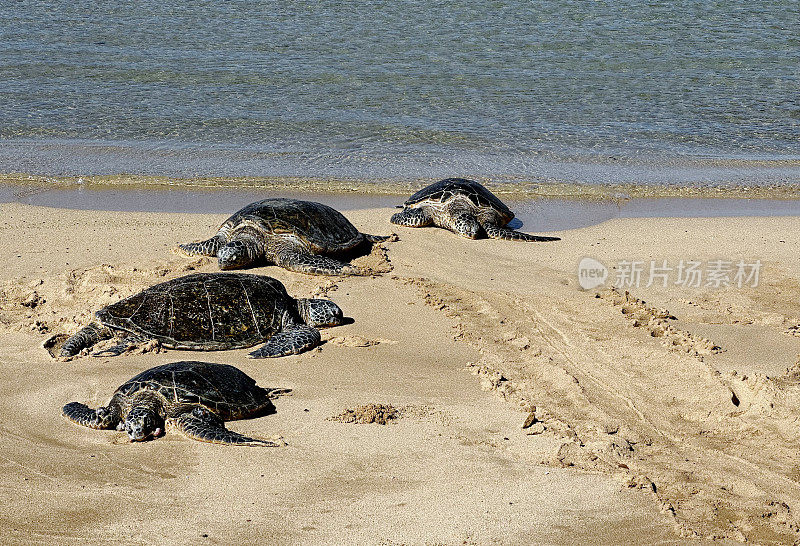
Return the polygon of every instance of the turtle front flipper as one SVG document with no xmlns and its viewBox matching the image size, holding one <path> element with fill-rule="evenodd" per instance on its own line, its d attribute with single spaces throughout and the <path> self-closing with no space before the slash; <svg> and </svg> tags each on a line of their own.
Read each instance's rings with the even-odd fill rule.
<svg viewBox="0 0 800 546">
<path fill-rule="evenodd" d="M 542 242 L 561 240 L 559 237 L 541 236 L 536 236 L 523 233 L 510 229 L 504 227 L 500 227 L 493 224 L 485 224 L 483 227 L 488 237 L 495 239 L 499 239 L 515 241 Z"/>
<path fill-rule="evenodd" d="M 112 429 L 116 427 L 120 420 L 118 413 L 113 410 L 110 406 L 106 407 L 101 407 L 96 410 L 93 410 L 84 404 L 77 402 L 72 402 L 65 405 L 62 409 L 62 413 L 64 417 L 77 424 L 94 429 Z"/>
<path fill-rule="evenodd" d="M 284 249 L 275 254 L 275 264 L 288 270 L 301 273 L 321 275 L 359 275 L 363 272 L 358 268 L 349 264 L 324 256 L 316 255 L 305 252 L 295 249 Z"/>
<path fill-rule="evenodd" d="M 471 239 L 476 239 L 481 231 L 481 226 L 475 217 L 471 213 L 462 212 L 453 217 L 450 227 L 453 232 L 463 237 Z"/>
<path fill-rule="evenodd" d="M 209 239 L 204 241 L 181 244 L 177 245 L 182 251 L 191 256 L 198 255 L 213 257 L 217 256 L 217 252 L 226 243 L 226 237 L 220 233 Z"/>
<path fill-rule="evenodd" d="M 233 445 L 274 447 L 279 447 L 284 444 L 278 442 L 251 438 L 229 430 L 225 426 L 223 420 L 207 409 L 197 406 L 190 412 L 182 414 L 172 422 L 176 429 L 188 437 L 200 441 L 220 444 Z"/>
<path fill-rule="evenodd" d="M 69 357 L 77 355 L 82 349 L 91 347 L 100 341 L 114 337 L 112 330 L 98 323 L 91 323 L 80 330 L 66 340 L 60 352 L 60 357 Z"/>
<path fill-rule="evenodd" d="M 257 358 L 278 357 L 301 353 L 310 349 L 316 346 L 320 343 L 321 337 L 318 330 L 306 325 L 292 325 L 287 328 L 271 336 L 265 345 L 248 355 L 252 358 Z"/>
<path fill-rule="evenodd" d="M 423 227 L 433 225 L 433 219 L 426 208 L 410 208 L 394 214 L 390 219 L 390 222 L 394 224 L 410 227 Z"/>
</svg>

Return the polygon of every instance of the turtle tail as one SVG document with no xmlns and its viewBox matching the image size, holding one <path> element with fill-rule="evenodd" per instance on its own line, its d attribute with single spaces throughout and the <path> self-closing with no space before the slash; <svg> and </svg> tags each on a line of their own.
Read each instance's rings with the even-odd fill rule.
<svg viewBox="0 0 800 546">
<path fill-rule="evenodd" d="M 538 242 L 557 241 L 561 239 L 559 237 L 539 236 L 531 235 L 491 224 L 487 224 L 483 226 L 486 233 L 489 238 L 516 241 Z"/>
<path fill-rule="evenodd" d="M 103 407 L 93 410 L 84 404 L 77 402 L 72 402 L 65 405 L 62 409 L 63 416 L 76 424 L 95 429 L 110 429 L 115 428 L 119 420 L 114 413 L 109 407 Z"/>
</svg>

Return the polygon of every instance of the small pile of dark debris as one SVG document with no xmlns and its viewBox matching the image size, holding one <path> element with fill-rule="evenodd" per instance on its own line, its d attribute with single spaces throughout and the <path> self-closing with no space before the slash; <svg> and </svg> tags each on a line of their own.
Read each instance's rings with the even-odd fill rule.
<svg viewBox="0 0 800 546">
<path fill-rule="evenodd" d="M 368 404 L 359 406 L 354 409 L 347 409 L 339 415 L 330 418 L 330 420 L 346 423 L 363 424 L 368 424 L 375 423 L 383 425 L 400 417 L 400 412 L 391 405 L 379 404 Z"/>
</svg>

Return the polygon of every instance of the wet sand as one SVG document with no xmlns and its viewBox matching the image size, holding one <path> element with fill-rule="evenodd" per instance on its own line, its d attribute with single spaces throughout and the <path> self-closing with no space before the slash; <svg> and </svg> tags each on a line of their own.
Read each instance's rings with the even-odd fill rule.
<svg viewBox="0 0 800 546">
<path fill-rule="evenodd" d="M 388 223 L 392 207 L 350 210 L 345 213 L 361 231 L 378 234 L 399 233 L 400 240 L 355 261 L 380 275 L 339 278 L 304 276 L 266 265 L 247 271 L 278 277 L 293 296 L 328 295 L 355 322 L 324 331 L 320 350 L 281 359 L 247 360 L 247 350 L 207 353 L 176 351 L 56 361 L 40 346 L 51 334 L 76 331 L 98 308 L 160 281 L 195 271 L 216 271 L 214 262 L 174 254 L 175 243 L 207 238 L 227 214 L 83 211 L 1 203 L 3 241 L 0 304 L 0 452 L 3 469 L 1 525 L 9 542 L 123 541 L 128 543 L 269 542 L 294 543 L 679 543 L 696 538 L 791 544 L 800 529 L 797 425 L 800 414 L 800 316 L 796 303 L 800 294 L 800 217 L 620 218 L 589 227 L 554 232 L 562 241 L 544 244 L 463 240 L 441 229 L 405 229 Z M 264 386 L 292 388 L 293 394 L 276 400 L 277 415 L 229 424 L 232 429 L 258 437 L 281 436 L 288 446 L 280 448 L 230 448 L 193 442 L 175 434 L 144 444 L 129 444 L 122 433 L 79 428 L 59 416 L 61 405 L 74 399 L 97 407 L 127 378 L 154 365 L 191 358 L 236 365 Z M 611 266 L 625 260 L 760 260 L 763 266 L 758 287 L 630 287 L 630 293 L 580 289 L 576 265 L 586 255 Z M 388 425 L 344 423 L 329 419 L 347 409 L 369 403 L 393 404 L 401 417 Z"/>
<path fill-rule="evenodd" d="M 420 182 L 371 184 L 360 181 L 342 181 L 330 183 L 335 190 L 323 191 L 324 180 L 250 180 L 218 181 L 214 179 L 182 180 L 115 177 L 54 179 L 24 175 L 0 175 L 0 203 L 15 203 L 55 208 L 117 211 L 231 214 L 246 204 L 269 197 L 285 197 L 318 201 L 342 211 L 400 206 L 410 193 L 420 187 Z M 713 187 L 680 189 L 663 186 L 629 188 L 605 184 L 567 186 L 555 184 L 496 183 L 491 186 L 516 213 L 511 228 L 540 232 L 584 228 L 617 218 L 755 216 L 800 216 L 800 192 L 788 186 L 772 193 L 756 187 L 722 191 Z"/>
</svg>

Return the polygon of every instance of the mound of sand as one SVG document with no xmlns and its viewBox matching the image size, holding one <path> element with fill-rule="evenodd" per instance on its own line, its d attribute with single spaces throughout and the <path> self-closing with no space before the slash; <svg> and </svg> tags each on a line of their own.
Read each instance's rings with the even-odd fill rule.
<svg viewBox="0 0 800 546">
<path fill-rule="evenodd" d="M 364 405 L 360 405 L 353 409 L 347 409 L 335 416 L 328 418 L 331 420 L 345 423 L 358 424 L 376 424 L 385 425 L 392 421 L 396 420 L 400 417 L 400 413 L 392 405 L 371 403 Z"/>
</svg>

